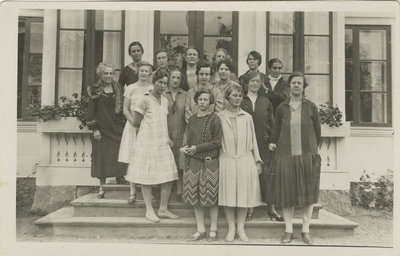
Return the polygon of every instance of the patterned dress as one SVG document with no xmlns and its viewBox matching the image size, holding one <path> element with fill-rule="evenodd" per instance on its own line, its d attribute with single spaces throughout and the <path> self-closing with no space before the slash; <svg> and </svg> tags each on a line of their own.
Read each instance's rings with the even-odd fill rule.
<svg viewBox="0 0 400 256">
<path fill-rule="evenodd" d="M 118 161 L 125 163 L 130 163 L 130 158 L 133 153 L 133 145 L 136 137 L 136 133 L 135 129 L 129 121 L 127 121 L 122 135 L 121 144 L 119 151 L 119 156 Z M 125 91 L 124 96 L 125 98 L 130 99 L 130 108 L 131 114 L 133 114 L 133 110 L 138 100 L 144 95 L 153 89 L 153 85 L 148 83 L 144 86 L 142 86 L 137 83 L 128 86 Z"/>
<path fill-rule="evenodd" d="M 219 178 L 219 163 L 218 159 L 219 149 L 221 145 L 222 132 L 220 119 L 216 114 L 212 113 L 205 116 L 199 117 L 196 115 L 190 116 L 188 127 L 188 147 L 196 146 L 197 153 L 192 156 L 187 156 L 186 165 L 183 176 L 183 198 L 185 203 L 195 206 L 212 206 L 218 204 Z"/>
<path fill-rule="evenodd" d="M 318 202 L 321 166 L 321 158 L 318 152 L 318 146 L 321 140 L 321 125 L 317 106 L 309 100 L 303 98 L 302 104 L 298 108 L 290 106 L 289 99 L 287 100 L 277 108 L 274 137 L 270 140 L 277 145 L 274 158 L 271 167 L 271 177 L 269 186 L 272 190 L 267 196 L 268 202 L 275 205 L 284 207 L 299 206 L 307 206 Z"/>
<path fill-rule="evenodd" d="M 128 168 L 127 176 L 125 176 L 126 180 L 139 184 L 152 185 L 160 184 L 179 179 L 173 153 L 169 145 L 169 141 L 167 123 L 168 105 L 168 101 L 163 95 L 160 102 L 150 94 L 145 94 L 136 104 L 134 111 L 140 113 L 143 117 L 140 124 L 140 128 L 133 148 L 133 153 Z"/>
</svg>

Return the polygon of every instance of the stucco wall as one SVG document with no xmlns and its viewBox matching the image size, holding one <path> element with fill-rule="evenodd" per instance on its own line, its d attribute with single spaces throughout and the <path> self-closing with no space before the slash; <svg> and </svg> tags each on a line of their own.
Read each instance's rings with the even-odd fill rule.
<svg viewBox="0 0 400 256">
<path fill-rule="evenodd" d="M 17 177 L 27 177 L 32 174 L 33 169 L 35 164 L 39 163 L 41 149 L 40 145 L 41 139 L 41 133 L 33 132 L 25 132 L 21 131 L 17 133 Z"/>
</svg>

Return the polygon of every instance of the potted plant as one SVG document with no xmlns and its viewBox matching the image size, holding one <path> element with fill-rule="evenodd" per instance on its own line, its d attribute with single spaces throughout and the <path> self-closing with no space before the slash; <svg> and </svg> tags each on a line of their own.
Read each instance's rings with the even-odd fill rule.
<svg viewBox="0 0 400 256">
<path fill-rule="evenodd" d="M 76 131 L 79 126 L 80 131 L 81 130 L 85 129 L 86 125 L 86 120 L 85 120 L 87 109 L 88 104 L 87 100 L 83 97 L 79 97 L 77 93 L 72 94 L 72 98 L 68 98 L 64 96 L 60 97 L 61 104 L 50 105 L 42 106 L 39 104 L 32 104 L 28 106 L 28 113 L 31 115 L 36 117 L 38 121 L 38 131 L 49 132 L 61 132 Z M 61 122 L 50 122 L 55 120 L 63 121 Z"/>
<path fill-rule="evenodd" d="M 344 125 L 342 124 L 347 124 L 342 121 L 343 114 L 339 109 L 337 105 L 335 106 L 328 101 L 323 104 L 320 104 L 319 113 L 322 126 L 321 125 L 322 131 L 322 135 L 326 137 L 343 137 L 349 135 L 349 129 L 348 125 Z"/>
</svg>

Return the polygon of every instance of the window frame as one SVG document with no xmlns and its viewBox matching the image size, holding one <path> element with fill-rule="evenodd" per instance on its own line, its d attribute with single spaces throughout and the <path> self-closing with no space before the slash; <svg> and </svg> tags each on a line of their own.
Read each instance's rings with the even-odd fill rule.
<svg viewBox="0 0 400 256">
<path fill-rule="evenodd" d="M 76 70 L 82 70 L 82 89 L 79 95 L 86 95 L 86 89 L 88 85 L 93 84 L 96 80 L 96 69 L 97 67 L 95 63 L 96 59 L 95 45 L 96 33 L 95 23 L 96 21 L 96 10 L 85 10 L 85 22 L 86 20 L 85 28 L 72 28 L 74 29 L 66 28 L 60 28 L 61 18 L 61 11 L 59 8 L 57 11 L 57 30 L 56 51 L 55 84 L 55 88 L 54 101 L 57 105 L 60 96 L 58 95 L 59 79 L 59 69 Z M 83 63 L 82 68 L 59 68 L 60 48 L 60 30 L 80 31 L 84 31 L 85 40 L 84 38 Z M 126 14 L 125 10 L 121 10 L 121 30 L 113 30 L 107 29 L 99 30 L 97 31 L 110 32 L 120 32 L 121 36 L 120 49 L 121 49 L 120 56 L 122 56 L 120 62 L 120 69 L 115 69 L 115 71 L 120 71 L 124 68 L 125 48 L 125 20 Z"/>
<path fill-rule="evenodd" d="M 17 75 L 22 75 L 22 79 L 21 84 L 22 88 L 21 95 L 22 93 L 21 110 L 21 117 L 17 117 L 17 121 L 33 121 L 37 118 L 29 116 L 28 111 L 28 79 L 29 61 L 30 45 L 30 41 L 31 23 L 35 22 L 44 24 L 44 17 L 18 16 L 18 22 L 23 21 L 25 22 L 24 50 L 24 54 L 22 60 L 22 74 Z M 42 48 L 43 50 L 43 45 Z M 18 100 L 17 103 L 18 105 Z"/>
<path fill-rule="evenodd" d="M 345 57 L 345 62 L 349 61 L 349 60 L 353 61 L 353 104 L 352 108 L 353 114 L 353 120 L 349 121 L 352 127 L 392 127 L 392 86 L 391 77 L 392 73 L 391 66 L 391 47 L 390 43 L 391 39 L 391 25 L 370 25 L 350 24 L 346 24 L 344 29 L 352 29 L 353 43 L 353 55 L 351 59 Z M 360 68 L 359 47 L 359 35 L 360 30 L 386 30 L 386 72 L 385 72 L 387 84 L 386 94 L 387 121 L 386 123 L 368 122 L 361 122 L 360 99 L 361 90 L 360 77 Z M 378 92 L 383 93 L 382 90 Z"/>
<path fill-rule="evenodd" d="M 205 11 L 189 11 L 188 26 L 188 46 L 194 46 L 200 50 L 199 58 L 200 60 L 204 59 L 204 23 Z M 232 59 L 235 73 L 239 72 L 238 71 L 238 33 L 239 15 L 239 11 L 232 11 L 232 46 L 233 50 L 229 53 Z M 157 9 L 154 13 L 154 53 L 161 48 L 160 41 L 160 29 L 161 11 Z M 202 26 L 197 26 L 197 24 L 202 24 Z M 216 35 L 216 37 L 221 37 L 220 35 Z M 205 37 L 213 37 L 208 35 Z M 154 57 L 154 64 L 155 62 L 155 55 Z"/>
</svg>

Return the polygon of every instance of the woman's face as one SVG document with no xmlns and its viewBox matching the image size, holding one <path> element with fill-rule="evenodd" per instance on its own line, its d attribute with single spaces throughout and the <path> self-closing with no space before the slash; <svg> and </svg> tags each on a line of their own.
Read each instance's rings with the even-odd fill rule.
<svg viewBox="0 0 400 256">
<path fill-rule="evenodd" d="M 161 52 L 157 54 L 156 59 L 158 68 L 166 68 L 168 63 L 168 56 L 166 52 Z"/>
<path fill-rule="evenodd" d="M 198 75 L 198 77 L 200 85 L 204 86 L 208 83 L 210 78 L 211 68 L 209 67 L 203 67 L 199 70 Z"/>
<path fill-rule="evenodd" d="M 169 86 L 172 88 L 179 88 L 180 84 L 182 79 L 181 74 L 179 71 L 172 71 L 170 75 L 169 82 Z"/>
<path fill-rule="evenodd" d="M 242 101 L 242 94 L 237 90 L 235 89 L 230 93 L 228 101 L 230 105 L 231 106 L 235 108 L 239 107 Z"/>
<path fill-rule="evenodd" d="M 221 51 L 219 51 L 216 53 L 215 62 L 218 63 L 222 60 L 225 60 L 226 59 L 226 55 L 225 52 Z"/>
<path fill-rule="evenodd" d="M 194 49 L 191 49 L 187 50 L 185 59 L 187 63 L 193 65 L 197 64 L 198 60 L 199 62 L 198 52 Z"/>
<path fill-rule="evenodd" d="M 226 65 L 227 64 L 221 64 L 221 65 L 218 70 L 219 75 L 220 79 L 224 81 L 228 79 L 230 76 L 231 71 L 230 70 Z"/>
<path fill-rule="evenodd" d="M 141 66 L 139 69 L 139 79 L 142 81 L 147 81 L 148 77 L 149 77 L 150 71 L 149 72 L 150 67 L 146 65 L 147 66 Z"/>
<path fill-rule="evenodd" d="M 259 89 L 261 86 L 261 80 L 260 75 L 258 75 L 254 77 L 249 81 L 248 87 L 249 91 L 254 92 L 252 93 L 257 93 Z"/>
<path fill-rule="evenodd" d="M 137 62 L 141 61 L 143 53 L 140 46 L 138 45 L 133 45 L 132 47 L 131 45 L 130 52 L 130 56 L 132 57 L 133 61 Z"/>
<path fill-rule="evenodd" d="M 291 95 L 296 96 L 301 96 L 303 92 L 304 87 L 303 78 L 299 76 L 292 78 L 292 79 L 290 83 L 290 87 Z"/>
<path fill-rule="evenodd" d="M 168 82 L 168 77 L 164 77 L 162 78 L 157 80 L 154 84 L 154 89 L 158 94 L 162 94 L 165 90 L 167 86 Z"/>
<path fill-rule="evenodd" d="M 202 93 L 198 98 L 197 102 L 198 108 L 202 111 L 206 111 L 208 108 L 210 104 L 210 94 L 206 93 Z"/>
<path fill-rule="evenodd" d="M 110 67 L 106 67 L 102 73 L 101 76 L 102 81 L 107 84 L 110 84 L 113 80 L 114 72 L 112 68 Z"/>
<path fill-rule="evenodd" d="M 282 64 L 280 63 L 274 63 L 271 68 L 270 71 L 271 76 L 275 78 L 279 78 L 281 75 L 282 68 Z"/>
<path fill-rule="evenodd" d="M 248 66 L 250 70 L 258 70 L 259 64 L 259 60 L 254 57 L 253 55 L 249 55 L 247 62 Z"/>
</svg>

